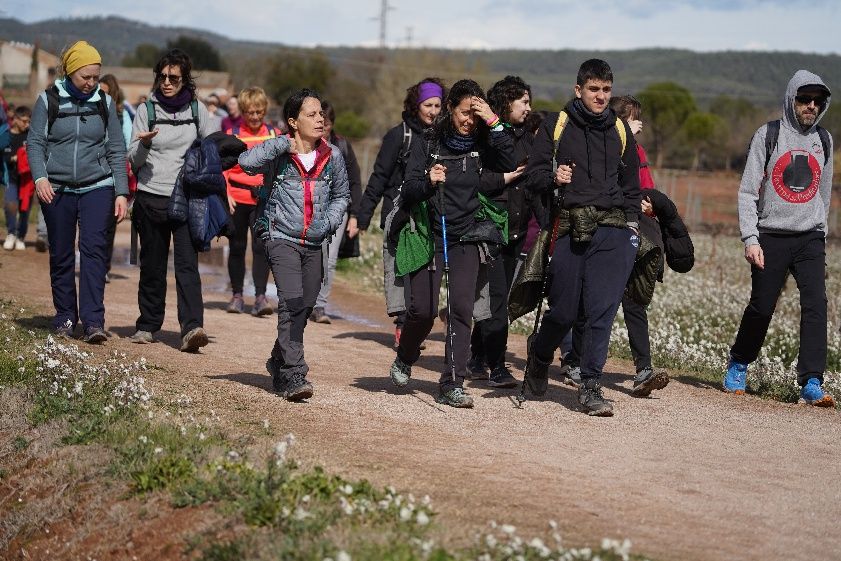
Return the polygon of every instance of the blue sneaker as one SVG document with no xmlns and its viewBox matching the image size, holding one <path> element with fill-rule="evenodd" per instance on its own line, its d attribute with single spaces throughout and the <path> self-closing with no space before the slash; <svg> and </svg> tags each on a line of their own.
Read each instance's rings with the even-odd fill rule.
<svg viewBox="0 0 841 561">
<path fill-rule="evenodd" d="M 732 393 L 736 395 L 741 395 L 745 394 L 746 384 L 746 380 L 747 364 L 743 363 L 737 362 L 731 358 L 728 363 L 728 367 L 723 382 L 723 389 L 725 392 Z"/>
<path fill-rule="evenodd" d="M 802 399 L 808 404 L 820 407 L 834 407 L 834 400 L 829 394 L 824 392 L 821 387 L 821 382 L 816 378 L 810 378 L 805 386 L 802 387 L 801 394 Z"/>
</svg>

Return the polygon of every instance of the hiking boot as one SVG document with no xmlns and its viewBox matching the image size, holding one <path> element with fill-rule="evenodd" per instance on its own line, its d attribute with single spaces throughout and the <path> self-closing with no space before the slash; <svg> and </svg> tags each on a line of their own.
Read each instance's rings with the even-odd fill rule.
<svg viewBox="0 0 841 561">
<path fill-rule="evenodd" d="M 265 295 L 264 293 L 260 295 L 256 296 L 254 304 L 251 311 L 252 316 L 257 317 L 272 315 L 274 311 L 271 303 Z"/>
<path fill-rule="evenodd" d="M 241 293 L 235 293 L 229 303 L 226 309 L 227 313 L 234 313 L 238 314 L 243 313 L 244 309 L 244 301 Z"/>
<path fill-rule="evenodd" d="M 531 334 L 527 340 L 527 347 L 528 351 L 527 366 L 524 376 L 525 380 L 530 392 L 534 395 L 539 397 L 545 395 L 548 388 L 548 370 L 550 363 L 541 361 L 536 356 L 533 349 L 535 334 Z"/>
<path fill-rule="evenodd" d="M 206 346 L 209 342 L 208 336 L 202 327 L 196 327 L 187 333 L 182 339 L 182 344 L 179 351 L 186 352 L 197 352 L 199 348 Z"/>
<path fill-rule="evenodd" d="M 800 394 L 802 399 L 808 404 L 820 407 L 832 407 L 835 405 L 834 400 L 829 394 L 824 392 L 821 387 L 821 382 L 816 378 L 810 378 L 805 386 L 803 386 Z"/>
<path fill-rule="evenodd" d="M 47 240 L 43 237 L 38 237 L 36 240 L 35 245 L 36 251 L 42 253 L 47 251 L 48 247 Z"/>
<path fill-rule="evenodd" d="M 590 416 L 605 416 L 603 417 L 613 416 L 613 408 L 610 402 L 605 399 L 602 393 L 602 389 L 597 379 L 592 378 L 583 382 L 578 391 L 578 400 L 585 410 Z"/>
<path fill-rule="evenodd" d="M 456 387 L 449 391 L 440 393 L 436 399 L 436 403 L 443 404 L 458 408 L 473 408 L 474 405 L 472 397 L 465 393 L 464 389 L 460 387 Z"/>
<path fill-rule="evenodd" d="M 65 323 L 55 329 L 53 333 L 54 337 L 64 339 L 72 339 L 75 326 L 73 324 L 71 320 L 66 320 Z"/>
<path fill-rule="evenodd" d="M 662 371 L 654 371 L 651 366 L 641 369 L 636 375 L 633 384 L 632 395 L 640 397 L 646 397 L 650 395 L 653 390 L 659 390 L 665 388 L 670 380 L 666 372 Z"/>
<path fill-rule="evenodd" d="M 107 340 L 107 335 L 105 331 L 99 327 L 91 326 L 86 328 L 82 340 L 87 343 L 92 344 L 99 344 Z"/>
<path fill-rule="evenodd" d="M 411 366 L 404 363 L 397 357 L 396 357 L 390 368 L 389 375 L 393 383 L 398 387 L 405 387 L 409 382 L 411 375 Z"/>
<path fill-rule="evenodd" d="M 311 398 L 313 394 L 313 387 L 311 383 L 307 381 L 304 374 L 295 372 L 290 375 L 286 381 L 285 386 L 279 393 L 283 397 L 289 401 L 298 401 Z"/>
<path fill-rule="evenodd" d="M 746 386 L 746 375 L 748 364 L 738 362 L 730 358 L 727 369 L 723 382 L 723 389 L 725 392 L 732 393 L 736 395 L 741 395 L 745 394 Z"/>
<path fill-rule="evenodd" d="M 331 319 L 326 313 L 324 307 L 315 307 L 309 317 L 310 320 L 315 322 L 325 324 L 331 324 Z"/>
<path fill-rule="evenodd" d="M 518 380 L 514 378 L 509 369 L 504 364 L 493 369 L 490 373 L 487 384 L 488 386 L 496 388 L 513 388 L 517 386 Z"/>
<path fill-rule="evenodd" d="M 155 341 L 151 332 L 141 330 L 137 330 L 129 339 L 132 343 L 141 344 L 145 344 L 152 343 Z"/>
<path fill-rule="evenodd" d="M 272 357 L 269 357 L 266 362 L 266 368 L 272 377 L 273 390 L 278 393 L 282 393 L 285 391 L 287 383 L 286 378 L 281 374 L 279 362 Z"/>
<path fill-rule="evenodd" d="M 21 251 L 26 249 L 25 241 L 19 238 L 16 238 L 15 242 L 14 249 L 18 251 Z"/>
<path fill-rule="evenodd" d="M 465 377 L 469 380 L 486 380 L 489 378 L 488 371 L 482 358 L 474 356 L 469 359 L 467 366 L 469 368 Z"/>
<path fill-rule="evenodd" d="M 581 370 L 580 366 L 570 366 L 565 374 L 565 376 L 562 380 L 564 384 L 577 388 L 581 386 L 582 382 L 581 375 Z"/>
<path fill-rule="evenodd" d="M 16 236 L 13 234 L 8 234 L 3 244 L 3 249 L 8 250 L 12 250 L 15 248 Z"/>
</svg>

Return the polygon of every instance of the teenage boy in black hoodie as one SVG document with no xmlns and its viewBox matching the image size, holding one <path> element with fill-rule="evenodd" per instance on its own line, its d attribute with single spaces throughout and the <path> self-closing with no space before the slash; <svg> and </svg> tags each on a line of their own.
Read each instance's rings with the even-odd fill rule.
<svg viewBox="0 0 841 561">
<path fill-rule="evenodd" d="M 589 59 L 579 67 L 574 99 L 564 107 L 566 121 L 559 138 L 555 139 L 559 114 L 550 115 L 538 131 L 527 171 L 530 187 L 538 192 L 552 191 L 557 194 L 555 205 L 560 205 L 561 222 L 569 226 L 560 229 L 550 264 L 551 283 L 548 290 L 549 308 L 535 337 L 530 338 L 526 383 L 533 394 L 544 395 L 548 384 L 548 367 L 561 340 L 574 323 L 581 302 L 589 335 L 583 342 L 581 354 L 581 384 L 578 401 L 590 415 L 613 416 L 612 405 L 602 396 L 600 379 L 607 356 L 611 327 L 634 261 L 639 243 L 639 217 L 641 198 L 639 183 L 639 161 L 633 135 L 626 122 L 619 120 L 609 106 L 614 76 L 609 66 L 604 60 Z"/>
</svg>

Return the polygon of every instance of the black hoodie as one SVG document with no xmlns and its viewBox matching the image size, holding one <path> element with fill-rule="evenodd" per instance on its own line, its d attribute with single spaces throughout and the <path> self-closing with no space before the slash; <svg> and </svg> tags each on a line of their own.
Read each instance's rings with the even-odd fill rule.
<svg viewBox="0 0 841 561">
<path fill-rule="evenodd" d="M 380 227 L 384 228 L 385 219 L 393 207 L 393 201 L 403 180 L 406 162 L 399 163 L 400 154 L 403 149 L 404 137 L 404 122 L 412 133 L 411 144 L 422 143 L 423 127 L 417 119 L 403 111 L 403 121 L 388 131 L 383 138 L 381 146 L 375 161 L 373 170 L 359 206 L 357 218 L 359 228 L 366 230 L 369 226 L 375 210 L 381 198 L 383 202 L 381 216 Z"/>
<path fill-rule="evenodd" d="M 595 120 L 577 110 L 572 101 L 563 109 L 569 116 L 559 143 L 557 161 L 560 166 L 570 157 L 576 162 L 571 183 L 564 187 L 563 207 L 567 209 L 586 206 L 594 206 L 602 211 L 617 208 L 623 209 L 627 222 L 638 222 L 641 200 L 639 184 L 639 161 L 634 138 L 626 122 L 621 121 L 625 127 L 627 141 L 624 154 L 620 159 L 622 149 L 614 112 L 608 108 L 605 117 Z M 554 143 L 552 138 L 558 117 L 557 113 L 546 118 L 538 131 L 526 172 L 530 188 L 541 193 L 555 188 L 552 165 Z"/>
</svg>

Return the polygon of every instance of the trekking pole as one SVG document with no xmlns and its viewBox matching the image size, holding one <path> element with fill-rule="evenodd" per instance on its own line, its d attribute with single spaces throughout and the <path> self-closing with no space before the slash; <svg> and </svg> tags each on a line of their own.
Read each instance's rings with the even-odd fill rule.
<svg viewBox="0 0 841 561">
<path fill-rule="evenodd" d="M 549 261 L 553 252 L 559 227 L 559 205 L 553 196 L 551 208 L 552 228 L 541 290 L 533 327 L 532 333 L 527 339 L 527 357 L 524 377 L 521 386 L 521 390 L 517 398 L 517 407 L 521 407 L 526 400 L 525 393 L 526 386 L 530 363 L 533 359 L 533 352 L 531 347 L 533 344 L 540 324 L 543 302 L 548 286 L 549 275 L 547 270 Z"/>
<path fill-rule="evenodd" d="M 454 359 L 454 335 L 451 324 L 452 318 L 449 285 L 449 273 L 448 244 L 443 192 L 444 188 L 444 181 L 437 183 L 439 191 L 439 201 L 441 220 L 443 244 L 444 278 L 446 288 L 447 308 L 447 340 L 449 348 L 449 358 L 452 379 L 454 383 L 456 379 L 456 373 Z"/>
</svg>

